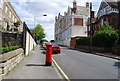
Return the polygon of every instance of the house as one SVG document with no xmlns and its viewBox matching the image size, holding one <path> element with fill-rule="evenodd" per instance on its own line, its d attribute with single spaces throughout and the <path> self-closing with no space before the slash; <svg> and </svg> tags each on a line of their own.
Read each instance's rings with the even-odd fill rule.
<svg viewBox="0 0 120 81">
<path fill-rule="evenodd" d="M 18 31 L 22 32 L 23 30 L 23 25 L 21 20 L 15 11 L 11 4 L 8 0 L 0 0 L 0 29 L 4 31 Z"/>
<path fill-rule="evenodd" d="M 64 13 L 64 16 L 59 13 L 58 16 L 55 17 L 55 39 L 56 43 L 61 44 L 59 45 L 70 46 L 72 42 L 71 41 L 72 38 L 80 36 L 85 37 L 87 37 L 87 28 L 86 24 L 87 20 L 90 15 L 90 8 L 89 3 L 86 3 L 86 6 L 77 6 L 77 1 L 75 0 L 73 2 L 73 8 L 68 7 L 68 11 Z"/>
<path fill-rule="evenodd" d="M 119 20 L 119 8 L 120 6 L 118 6 L 118 2 L 114 0 L 102 0 L 102 1 L 97 14 L 98 20 L 98 24 L 102 24 L 103 25 L 105 21 L 109 23 L 109 25 L 116 29 L 120 29 Z"/>
</svg>

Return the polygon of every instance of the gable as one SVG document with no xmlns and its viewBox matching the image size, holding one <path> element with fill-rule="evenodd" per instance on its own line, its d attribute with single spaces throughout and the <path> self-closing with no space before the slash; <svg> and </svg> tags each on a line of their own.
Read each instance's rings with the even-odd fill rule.
<svg viewBox="0 0 120 81">
<path fill-rule="evenodd" d="M 100 5 L 99 11 L 103 9 L 108 6 L 109 6 L 106 2 L 102 1 Z"/>
</svg>

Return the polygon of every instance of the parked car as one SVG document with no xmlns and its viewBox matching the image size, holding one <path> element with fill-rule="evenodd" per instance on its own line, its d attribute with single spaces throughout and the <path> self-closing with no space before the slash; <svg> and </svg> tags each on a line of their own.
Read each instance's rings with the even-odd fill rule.
<svg viewBox="0 0 120 81">
<path fill-rule="evenodd" d="M 59 45 L 55 44 L 52 44 L 52 52 L 56 52 L 60 54 L 61 53 L 61 49 Z"/>
</svg>

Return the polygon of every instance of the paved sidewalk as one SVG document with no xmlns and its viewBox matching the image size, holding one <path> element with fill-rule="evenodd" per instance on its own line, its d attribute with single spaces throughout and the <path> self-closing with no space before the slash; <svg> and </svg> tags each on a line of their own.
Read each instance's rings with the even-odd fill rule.
<svg viewBox="0 0 120 81">
<path fill-rule="evenodd" d="M 120 56 L 116 55 L 117 54 L 107 53 L 101 53 L 94 52 L 90 53 L 93 54 L 106 57 L 114 59 L 120 60 Z M 84 52 L 89 53 L 89 52 L 90 51 L 81 49 L 70 47 L 67 48 L 77 50 Z"/>
<path fill-rule="evenodd" d="M 63 79 L 59 72 L 54 65 L 54 64 L 51 66 L 45 66 L 45 54 L 42 53 L 42 50 L 39 49 L 41 49 L 39 45 L 35 47 L 34 51 L 33 51 L 28 55 L 30 56 L 25 57 L 25 59 L 13 70 L 7 75 L 5 79 Z"/>
</svg>

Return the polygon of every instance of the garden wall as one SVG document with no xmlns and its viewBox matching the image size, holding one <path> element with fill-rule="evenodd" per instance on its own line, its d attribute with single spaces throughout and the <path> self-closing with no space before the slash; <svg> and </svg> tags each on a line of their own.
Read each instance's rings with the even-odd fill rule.
<svg viewBox="0 0 120 81">
<path fill-rule="evenodd" d="M 2 47 L 7 47 L 14 46 L 19 45 L 17 46 L 23 47 L 23 33 L 11 32 L 13 33 L 7 32 L 2 32 Z"/>
<path fill-rule="evenodd" d="M 1 54 L 0 57 L 0 77 L 2 77 L 2 78 L 6 75 L 7 75 L 9 71 L 10 71 L 17 66 L 17 65 L 24 57 L 24 50 L 21 48 L 19 48 L 19 49 L 5 53 Z"/>
</svg>

